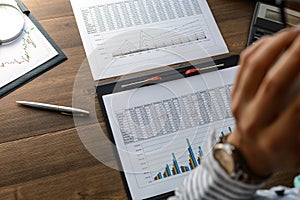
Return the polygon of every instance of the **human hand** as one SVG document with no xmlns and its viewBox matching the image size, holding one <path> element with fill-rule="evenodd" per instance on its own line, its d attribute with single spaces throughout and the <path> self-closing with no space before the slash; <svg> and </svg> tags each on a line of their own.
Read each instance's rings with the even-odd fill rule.
<svg viewBox="0 0 300 200">
<path fill-rule="evenodd" d="M 284 109 L 286 97 L 289 92 L 289 90 L 300 73 L 300 26 L 280 32 L 273 36 L 263 38 L 241 53 L 240 66 L 232 93 L 232 111 L 236 121 L 236 127 L 232 134 L 229 135 L 228 142 L 234 145 L 241 151 L 251 170 L 258 175 L 264 176 L 273 172 L 279 168 L 291 168 L 300 167 L 300 94 Z"/>
</svg>

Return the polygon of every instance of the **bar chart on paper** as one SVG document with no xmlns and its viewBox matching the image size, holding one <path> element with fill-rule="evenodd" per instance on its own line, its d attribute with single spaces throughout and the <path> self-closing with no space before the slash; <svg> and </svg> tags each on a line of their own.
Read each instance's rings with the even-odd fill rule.
<svg viewBox="0 0 300 200">
<path fill-rule="evenodd" d="M 140 187 L 144 187 L 150 184 L 156 184 L 162 181 L 167 181 L 173 177 L 185 176 L 192 170 L 201 165 L 201 161 L 210 150 L 210 148 L 207 143 L 209 136 L 209 132 L 213 126 L 219 137 L 231 132 L 234 126 L 234 121 L 230 109 L 230 92 L 232 85 L 225 86 L 196 92 L 174 98 L 168 99 L 130 108 L 116 112 L 115 114 L 126 148 L 130 155 L 131 164 L 134 172 L 136 181 Z"/>
<path fill-rule="evenodd" d="M 158 180 L 164 178 L 176 175 L 182 173 L 187 172 L 194 169 L 201 164 L 201 159 L 203 156 L 203 152 L 201 146 L 198 147 L 198 153 L 197 158 L 195 155 L 188 139 L 186 139 L 187 142 L 189 158 L 189 162 L 184 166 L 179 166 L 179 165 L 174 153 L 172 153 L 173 160 L 172 161 L 172 166 L 173 164 L 171 171 L 169 164 L 166 164 L 166 167 L 163 173 L 159 172 L 154 178 L 154 180 Z"/>
</svg>

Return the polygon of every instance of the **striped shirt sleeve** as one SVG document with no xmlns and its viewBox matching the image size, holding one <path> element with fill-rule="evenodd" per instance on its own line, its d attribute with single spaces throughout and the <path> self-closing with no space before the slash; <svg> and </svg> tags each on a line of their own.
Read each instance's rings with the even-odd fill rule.
<svg viewBox="0 0 300 200">
<path fill-rule="evenodd" d="M 211 151 L 203 160 L 202 164 L 197 168 L 191 172 L 189 176 L 184 179 L 183 187 L 180 187 L 175 190 L 175 196 L 169 198 L 168 200 L 180 200 L 207 199 L 211 199 L 215 200 L 218 199 L 227 200 L 231 200 L 238 199 L 236 200 L 248 199 L 252 199 L 257 189 L 261 188 L 264 184 L 255 185 L 247 184 L 231 179 L 215 159 Z"/>
</svg>

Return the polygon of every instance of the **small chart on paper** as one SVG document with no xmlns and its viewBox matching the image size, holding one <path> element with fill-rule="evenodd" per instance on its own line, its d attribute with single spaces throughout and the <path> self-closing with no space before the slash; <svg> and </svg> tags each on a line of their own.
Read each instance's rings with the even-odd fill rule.
<svg viewBox="0 0 300 200">
<path fill-rule="evenodd" d="M 150 29 L 140 30 L 133 33 L 129 36 L 123 37 L 116 37 L 119 39 L 110 44 L 115 46 L 110 46 L 113 57 L 125 58 L 125 56 L 134 55 L 132 54 L 140 55 L 143 53 L 149 53 L 149 51 L 157 50 L 165 48 L 175 48 L 179 46 L 184 47 L 182 46 L 192 45 L 192 43 L 197 43 L 204 42 L 209 43 L 210 41 L 211 46 L 215 44 L 208 38 L 209 31 L 202 28 L 197 27 L 197 19 L 195 21 L 189 24 L 189 26 L 186 25 L 174 28 L 173 30 L 166 29 Z"/>
<path fill-rule="evenodd" d="M 14 65 L 21 65 L 25 63 L 29 63 L 32 57 L 31 53 L 29 52 L 33 49 L 36 49 L 37 47 L 36 43 L 35 42 L 31 37 L 32 34 L 31 33 L 35 31 L 35 28 L 33 27 L 28 30 L 23 30 L 22 42 L 21 47 L 19 53 L 10 58 L 4 59 L 3 60 L 0 67 L 8 67 Z"/>
<path fill-rule="evenodd" d="M 25 18 L 25 27 L 21 36 L 15 41 L 11 43 L 6 45 L 0 46 L 0 88 L 6 85 L 30 71 L 34 69 L 57 55 L 57 52 L 48 41 L 31 21 L 28 17 L 24 16 Z"/>
<path fill-rule="evenodd" d="M 229 52 L 215 22 L 211 12 L 206 1 L 200 0 L 106 0 L 102 1 L 92 0 L 87 1 L 75 0 L 71 0 L 72 5 L 83 43 L 86 52 L 93 76 L 94 80 L 116 76 L 159 67 L 208 57 L 222 54 Z"/>
</svg>

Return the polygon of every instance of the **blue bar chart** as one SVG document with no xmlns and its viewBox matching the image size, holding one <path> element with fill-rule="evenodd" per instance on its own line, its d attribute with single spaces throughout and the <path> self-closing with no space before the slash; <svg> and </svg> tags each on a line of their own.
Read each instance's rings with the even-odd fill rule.
<svg viewBox="0 0 300 200">
<path fill-rule="evenodd" d="M 172 153 L 172 159 L 173 157 L 172 163 L 173 167 L 172 165 L 171 171 L 169 164 L 166 164 L 166 167 L 164 172 L 163 173 L 159 172 L 158 173 L 154 178 L 154 180 L 158 180 L 172 176 L 190 171 L 194 169 L 200 165 L 203 154 L 201 146 L 198 146 L 198 153 L 197 157 L 196 157 L 191 145 L 189 139 L 186 138 L 187 148 L 189 156 L 188 161 L 189 162 L 185 164 L 187 165 L 183 165 L 179 166 L 178 162 L 174 153 Z"/>
<path fill-rule="evenodd" d="M 197 148 L 197 153 L 195 154 L 193 150 L 192 146 L 188 138 L 186 138 L 186 142 L 188 155 L 188 162 L 184 165 L 180 165 L 174 153 L 172 153 L 172 160 L 171 169 L 169 164 L 166 164 L 165 170 L 162 172 L 158 172 L 156 176 L 153 177 L 154 181 L 156 181 L 162 179 L 180 174 L 191 171 L 192 170 L 201 165 L 201 164 L 204 154 L 202 149 L 200 145 Z M 219 135 L 216 136 L 221 137 L 222 137 L 232 132 L 232 127 L 228 125 L 227 130 L 225 135 L 225 131 L 220 131 Z"/>
</svg>

